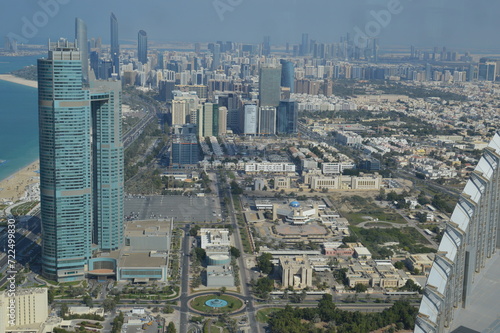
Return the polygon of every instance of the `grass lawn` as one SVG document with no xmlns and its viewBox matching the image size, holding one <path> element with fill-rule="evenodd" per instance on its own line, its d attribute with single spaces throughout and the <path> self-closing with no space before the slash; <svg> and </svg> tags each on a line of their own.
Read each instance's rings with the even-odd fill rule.
<svg viewBox="0 0 500 333">
<path fill-rule="evenodd" d="M 369 209 L 363 210 L 356 212 L 351 212 L 341 211 L 342 216 L 348 219 L 349 223 L 353 225 L 356 225 L 360 223 L 370 221 L 369 219 L 363 218 L 369 216 L 380 221 L 385 221 L 393 223 L 406 224 L 405 218 L 396 213 L 384 212 L 383 209 L 378 208 L 376 209 Z"/>
<path fill-rule="evenodd" d="M 17 216 L 21 216 L 25 215 L 39 203 L 38 201 L 34 201 L 32 202 L 28 202 L 15 207 L 11 210 L 12 215 Z"/>
<path fill-rule="evenodd" d="M 256 319 L 260 322 L 262 323 L 266 323 L 268 321 L 269 317 L 269 315 L 279 310 L 281 310 L 281 308 L 264 308 L 266 309 L 259 310 L 256 315 Z"/>
<path fill-rule="evenodd" d="M 209 295 L 197 297 L 191 300 L 190 304 L 193 309 L 203 312 L 208 313 L 228 313 L 233 312 L 239 309 L 243 306 L 243 302 L 241 300 L 231 296 L 227 295 L 218 296 L 214 294 L 215 295 Z M 206 305 L 205 302 L 209 300 L 214 298 L 221 299 L 227 301 L 228 305 L 224 307 L 220 308 L 213 308 Z"/>
</svg>

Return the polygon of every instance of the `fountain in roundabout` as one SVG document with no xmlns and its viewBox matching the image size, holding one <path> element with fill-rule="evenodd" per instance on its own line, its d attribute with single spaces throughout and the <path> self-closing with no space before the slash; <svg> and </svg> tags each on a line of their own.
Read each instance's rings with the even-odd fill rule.
<svg viewBox="0 0 500 333">
<path fill-rule="evenodd" d="M 224 300 L 220 299 L 210 299 L 205 302 L 205 306 L 206 305 L 213 308 L 220 308 L 224 307 L 228 305 L 228 302 Z"/>
</svg>

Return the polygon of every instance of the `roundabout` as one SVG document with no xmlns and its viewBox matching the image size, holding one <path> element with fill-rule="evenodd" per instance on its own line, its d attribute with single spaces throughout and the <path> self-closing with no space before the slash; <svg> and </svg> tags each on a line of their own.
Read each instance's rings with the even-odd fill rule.
<svg viewBox="0 0 500 333">
<path fill-rule="evenodd" d="M 236 312 L 242 309 L 244 305 L 243 301 L 237 297 L 231 295 L 227 295 L 207 294 L 209 295 L 196 296 L 191 299 L 188 304 L 191 309 L 201 314 L 211 314 L 232 313 Z"/>
</svg>

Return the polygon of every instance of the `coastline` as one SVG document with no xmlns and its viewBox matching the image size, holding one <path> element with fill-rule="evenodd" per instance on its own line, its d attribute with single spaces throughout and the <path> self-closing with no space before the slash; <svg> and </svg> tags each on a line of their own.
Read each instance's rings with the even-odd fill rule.
<svg viewBox="0 0 500 333">
<path fill-rule="evenodd" d="M 6 178 L 0 181 L 0 202 L 4 202 L 11 201 L 14 203 L 24 197 L 28 187 L 34 184 L 39 183 L 40 179 L 39 174 L 34 171 L 39 170 L 39 159 L 22 168 L 12 174 Z"/>
<path fill-rule="evenodd" d="M 36 81 L 28 80 L 14 76 L 10 74 L 0 74 L 0 80 L 22 85 L 34 88 L 38 88 L 38 82 Z"/>
</svg>

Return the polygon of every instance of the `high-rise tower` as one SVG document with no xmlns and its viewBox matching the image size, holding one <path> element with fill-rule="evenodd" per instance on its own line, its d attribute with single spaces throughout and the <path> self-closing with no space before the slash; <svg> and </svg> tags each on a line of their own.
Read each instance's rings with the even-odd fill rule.
<svg viewBox="0 0 500 333">
<path fill-rule="evenodd" d="M 41 209 L 43 234 L 42 255 L 42 274 L 52 280 L 64 282 L 83 279 L 93 243 L 100 249 L 106 251 L 118 249 L 123 244 L 123 147 L 121 139 L 121 83 L 117 81 L 89 81 L 90 88 L 84 84 L 82 73 L 82 56 L 77 42 L 71 43 L 65 40 L 60 40 L 55 43 L 49 43 L 49 58 L 38 60 L 40 169 Z"/>
<path fill-rule="evenodd" d="M 495 284 L 498 278 L 500 255 L 498 251 L 500 246 L 500 136 L 496 133 L 470 177 L 447 225 L 426 283 L 416 322 L 415 333 L 471 332 L 498 332 L 498 290 Z M 486 274 L 488 278 L 482 278 Z"/>
<path fill-rule="evenodd" d="M 75 38 L 77 41 L 78 47 L 80 51 L 81 56 L 82 68 L 82 74 L 84 83 L 87 84 L 89 81 L 89 55 L 88 46 L 87 27 L 86 23 L 80 18 L 75 18 Z"/>
<path fill-rule="evenodd" d="M 140 30 L 138 34 L 138 59 L 142 64 L 146 64 L 148 61 L 148 56 L 147 58 L 148 52 L 148 43 L 147 34 L 144 30 Z"/>
<path fill-rule="evenodd" d="M 114 80 L 107 81 L 90 81 L 91 95 L 92 139 L 93 211 L 93 242 L 98 245 L 100 250 L 111 251 L 120 248 L 123 242 L 123 223 L 124 209 L 123 205 L 124 189 L 124 149 L 121 137 L 122 130 L 121 91 L 121 82 Z"/>
<path fill-rule="evenodd" d="M 298 113 L 298 109 L 296 100 L 282 100 L 278 108 L 277 115 L 277 134 L 292 134 L 297 133 Z"/>
<path fill-rule="evenodd" d="M 271 106 L 276 107 L 279 105 L 281 94 L 281 65 L 274 66 L 264 65 L 260 68 L 259 83 L 259 94 L 260 106 Z"/>
<path fill-rule="evenodd" d="M 81 54 L 76 44 L 63 40 L 49 44 L 48 59 L 38 59 L 39 127 L 41 211 L 43 235 L 42 260 L 42 273 L 51 280 L 60 281 L 78 280 L 84 278 L 84 267 L 91 255 L 92 204 L 91 125 L 90 92 L 83 89 L 82 64 Z"/>
<path fill-rule="evenodd" d="M 286 87 L 290 89 L 290 93 L 294 93 L 295 89 L 295 77 L 294 64 L 290 61 L 282 59 L 281 58 L 280 62 L 282 66 L 281 81 L 281 85 L 282 87 Z"/>
<path fill-rule="evenodd" d="M 114 13 L 111 13 L 110 20 L 111 42 L 111 47 L 110 51 L 111 55 L 113 69 L 113 73 L 117 73 L 119 78 L 120 74 L 120 63 L 119 59 L 120 51 L 119 43 L 118 26 L 118 21 Z"/>
</svg>

